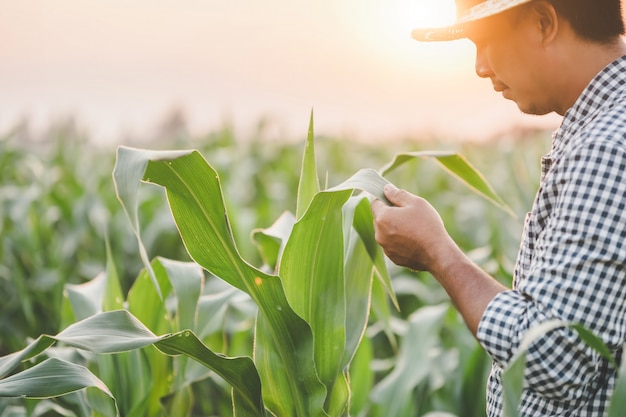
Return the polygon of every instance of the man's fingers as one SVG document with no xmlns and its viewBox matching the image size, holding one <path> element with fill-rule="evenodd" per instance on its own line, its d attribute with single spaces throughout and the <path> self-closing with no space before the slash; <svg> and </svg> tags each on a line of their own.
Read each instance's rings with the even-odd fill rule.
<svg viewBox="0 0 626 417">
<path fill-rule="evenodd" d="M 391 207 L 400 207 L 409 205 L 411 199 L 415 197 L 414 195 L 402 189 L 398 188 L 394 185 L 390 183 L 385 185 L 384 190 L 383 189 L 386 199 L 391 203 Z M 375 213 L 384 211 L 384 208 L 390 208 L 388 204 L 383 203 L 380 199 L 374 199 L 370 204 L 371 208 Z"/>
<path fill-rule="evenodd" d="M 370 206 L 373 211 L 376 211 L 383 207 L 386 207 L 386 204 L 382 202 L 382 201 L 378 199 L 375 199 L 371 201 Z"/>
<path fill-rule="evenodd" d="M 385 185 L 384 189 L 385 197 L 395 206 L 405 206 L 408 202 L 412 196 L 411 194 L 404 190 L 398 188 L 390 183 Z"/>
<path fill-rule="evenodd" d="M 375 228 L 377 228 L 377 224 L 379 220 L 383 217 L 385 212 L 386 214 L 386 210 L 390 208 L 387 204 L 380 200 L 379 199 L 375 199 L 370 203 L 370 207 L 373 215 Z"/>
</svg>

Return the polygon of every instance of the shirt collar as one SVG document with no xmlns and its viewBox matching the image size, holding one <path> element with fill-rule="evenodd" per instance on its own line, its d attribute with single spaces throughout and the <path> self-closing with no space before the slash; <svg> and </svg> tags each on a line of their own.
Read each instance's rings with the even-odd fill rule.
<svg viewBox="0 0 626 417">
<path fill-rule="evenodd" d="M 583 91 L 574 104 L 565 114 L 561 125 L 553 136 L 552 150 L 551 153 L 553 155 L 562 149 L 567 142 L 567 138 L 584 126 L 588 121 L 592 120 L 599 111 L 607 106 L 612 106 L 620 96 L 626 97 L 626 59 L 626 54 L 612 62 L 602 69 L 590 82 Z"/>
</svg>

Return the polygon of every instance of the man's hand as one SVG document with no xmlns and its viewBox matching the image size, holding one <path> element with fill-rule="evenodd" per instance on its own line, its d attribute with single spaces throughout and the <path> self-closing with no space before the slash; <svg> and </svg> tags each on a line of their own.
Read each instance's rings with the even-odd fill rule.
<svg viewBox="0 0 626 417">
<path fill-rule="evenodd" d="M 371 206 L 375 222 L 376 241 L 383 247 L 385 253 L 394 263 L 411 269 L 429 271 L 433 273 L 442 266 L 441 263 L 452 254 L 458 254 L 458 249 L 448 234 L 440 217 L 436 210 L 425 200 L 389 184 L 385 188 L 385 196 L 394 205 L 390 207 L 378 200 L 373 201 Z"/>
<path fill-rule="evenodd" d="M 426 200 L 399 189 L 392 185 L 386 185 L 385 196 L 393 204 L 392 208 L 379 200 L 374 200 L 371 204 L 374 221 L 376 241 L 382 246 L 385 253 L 394 263 L 416 270 L 429 271 L 445 289 L 464 318 L 470 330 L 476 334 L 481 317 L 488 303 L 499 293 L 508 289 L 483 271 L 464 254 L 448 234 L 438 213 Z"/>
</svg>

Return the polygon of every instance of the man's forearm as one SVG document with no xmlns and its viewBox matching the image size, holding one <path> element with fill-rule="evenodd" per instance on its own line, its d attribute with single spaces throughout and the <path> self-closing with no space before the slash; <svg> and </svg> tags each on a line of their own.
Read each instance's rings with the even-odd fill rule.
<svg viewBox="0 0 626 417">
<path fill-rule="evenodd" d="M 458 249 L 454 248 L 452 253 L 430 271 L 446 291 L 461 314 L 472 333 L 476 335 L 479 323 L 488 304 L 497 294 L 508 289 L 486 273 Z"/>
</svg>

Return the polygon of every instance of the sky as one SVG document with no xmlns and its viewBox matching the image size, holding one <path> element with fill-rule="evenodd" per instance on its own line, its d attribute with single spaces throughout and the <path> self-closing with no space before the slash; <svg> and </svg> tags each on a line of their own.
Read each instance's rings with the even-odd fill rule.
<svg viewBox="0 0 626 417">
<path fill-rule="evenodd" d="M 452 0 L 53 0 L 0 0 L 0 132 L 4 131 L 26 117 L 34 128 L 44 129 L 56 121 L 72 116 L 99 142 L 119 142 L 128 137 L 151 137 L 166 116 L 176 109 L 184 114 L 192 133 L 203 133 L 230 123 L 243 135 L 252 133 L 261 120 L 265 121 L 268 137 L 300 138 L 306 135 L 310 111 L 314 112 L 316 133 L 382 142 L 396 138 L 431 136 L 464 140 L 485 140 L 516 127 L 557 128 L 559 116 L 536 117 L 521 114 L 514 103 L 505 100 L 492 88 L 489 80 L 479 79 L 474 72 L 474 47 L 466 40 L 443 43 L 420 43 L 410 39 L 411 28 L 453 19 Z"/>
</svg>

